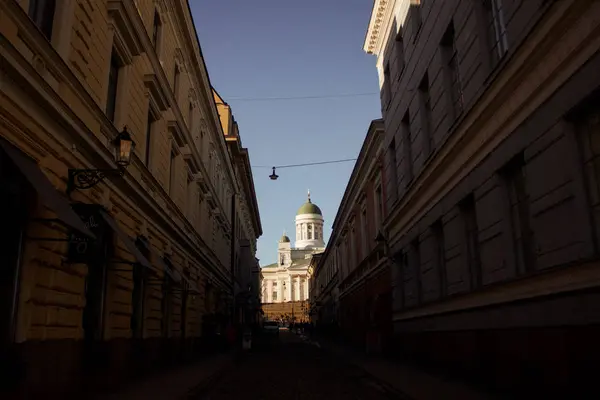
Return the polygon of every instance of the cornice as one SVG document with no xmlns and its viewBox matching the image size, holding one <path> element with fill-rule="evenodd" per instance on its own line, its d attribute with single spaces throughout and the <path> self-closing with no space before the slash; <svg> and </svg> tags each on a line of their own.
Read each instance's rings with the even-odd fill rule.
<svg viewBox="0 0 600 400">
<path fill-rule="evenodd" d="M 377 46 L 385 32 L 382 31 L 383 25 L 385 21 L 385 17 L 388 12 L 388 8 L 391 6 L 392 0 L 375 0 L 364 44 L 363 48 L 368 54 L 372 54 L 376 53 Z"/>
<path fill-rule="evenodd" d="M 180 28 L 179 34 L 182 36 L 182 41 L 186 44 L 189 51 L 185 52 L 188 56 L 190 60 L 188 64 L 189 69 L 194 71 L 193 75 L 198 79 L 198 87 L 204 89 L 198 91 L 197 95 L 202 98 L 207 105 L 209 117 L 216 130 L 216 138 L 219 142 L 219 150 L 224 161 L 227 165 L 226 167 L 227 173 L 231 182 L 235 182 L 235 175 L 233 169 L 233 164 L 226 145 L 225 138 L 213 94 L 213 89 L 208 76 L 208 72 L 203 58 L 200 44 L 193 20 L 192 21 L 190 5 L 188 1 L 180 0 L 171 0 L 175 3 L 175 7 L 171 9 L 174 16 L 178 23 L 173 25 Z"/>
<path fill-rule="evenodd" d="M 363 189 L 365 180 L 369 178 L 369 173 L 373 165 L 377 163 L 377 159 L 371 154 L 378 150 L 382 140 L 383 126 L 383 120 L 380 119 L 372 121 L 358 157 L 352 172 L 332 226 L 332 234 L 331 238 L 335 239 L 336 233 L 340 226 L 344 226 L 347 221 L 351 218 L 353 211 L 349 208 L 356 200 Z"/>
</svg>

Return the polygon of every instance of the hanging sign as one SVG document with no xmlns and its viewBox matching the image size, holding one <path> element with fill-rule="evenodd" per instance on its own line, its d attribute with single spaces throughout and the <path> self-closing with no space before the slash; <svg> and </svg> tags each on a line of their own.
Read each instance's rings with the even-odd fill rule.
<svg viewBox="0 0 600 400">
<path fill-rule="evenodd" d="M 93 260 L 96 261 L 105 257 L 104 246 L 105 248 L 105 238 L 108 227 L 100 212 L 103 209 L 101 205 L 91 204 L 76 203 L 71 205 L 75 212 L 81 219 L 85 225 L 96 237 L 96 239 L 92 239 L 74 230 L 70 232 L 69 240 L 68 259 L 68 263 L 87 263 Z"/>
</svg>

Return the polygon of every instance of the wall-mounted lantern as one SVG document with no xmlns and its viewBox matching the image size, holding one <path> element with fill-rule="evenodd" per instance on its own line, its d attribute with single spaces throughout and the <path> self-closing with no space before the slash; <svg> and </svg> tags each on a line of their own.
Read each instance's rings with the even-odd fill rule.
<svg viewBox="0 0 600 400">
<path fill-rule="evenodd" d="M 135 148 L 135 144 L 125 126 L 123 129 L 111 143 L 115 161 L 118 166 L 116 169 L 69 169 L 67 187 L 66 191 L 68 195 L 75 190 L 89 189 L 102 181 L 108 176 L 123 176 L 126 168 L 131 162 L 131 157 Z"/>
</svg>

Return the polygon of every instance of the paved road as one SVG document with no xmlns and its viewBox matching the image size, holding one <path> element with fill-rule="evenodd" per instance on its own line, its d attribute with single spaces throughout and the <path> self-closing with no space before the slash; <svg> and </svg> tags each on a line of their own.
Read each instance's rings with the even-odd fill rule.
<svg viewBox="0 0 600 400">
<path fill-rule="evenodd" d="M 204 388 L 194 395 L 191 399 L 222 400 L 268 400 L 272 399 L 283 400 L 323 399 L 332 400 L 366 399 L 373 400 L 405 399 L 367 375 L 363 371 L 344 362 L 337 357 L 301 340 L 297 335 L 282 331 L 280 340 L 246 354 L 242 359 L 209 386 Z"/>
</svg>

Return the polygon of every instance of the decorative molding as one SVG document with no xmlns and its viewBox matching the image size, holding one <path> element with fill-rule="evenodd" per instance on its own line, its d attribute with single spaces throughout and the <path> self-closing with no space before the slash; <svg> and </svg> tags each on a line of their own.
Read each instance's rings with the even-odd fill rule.
<svg viewBox="0 0 600 400">
<path fill-rule="evenodd" d="M 178 121 L 174 120 L 167 121 L 167 127 L 168 131 L 172 136 L 178 149 L 182 148 L 186 145 L 191 154 L 191 148 L 187 145 L 185 140 L 183 131 Z"/>
<path fill-rule="evenodd" d="M 195 107 L 196 99 L 196 93 L 194 89 L 192 88 L 190 88 L 188 92 L 188 98 L 194 107 Z"/>
<path fill-rule="evenodd" d="M 165 92 L 165 90 L 158 80 L 156 74 L 145 74 L 144 77 L 144 83 L 147 91 L 147 95 L 151 96 L 155 102 L 157 107 L 162 111 L 166 111 L 169 107 L 168 95 Z"/>
<path fill-rule="evenodd" d="M 165 24 L 167 17 L 167 15 L 166 15 L 168 11 L 164 1 L 162 0 L 155 0 L 153 1 L 155 9 L 158 13 L 162 24 Z"/>
<path fill-rule="evenodd" d="M 134 56 L 140 55 L 143 51 L 142 41 L 136 28 L 132 18 L 127 10 L 126 6 L 122 0 L 108 0 L 107 8 L 109 19 L 109 26 L 113 33 L 113 45 L 122 62 L 126 64 L 131 64 Z"/>
</svg>

